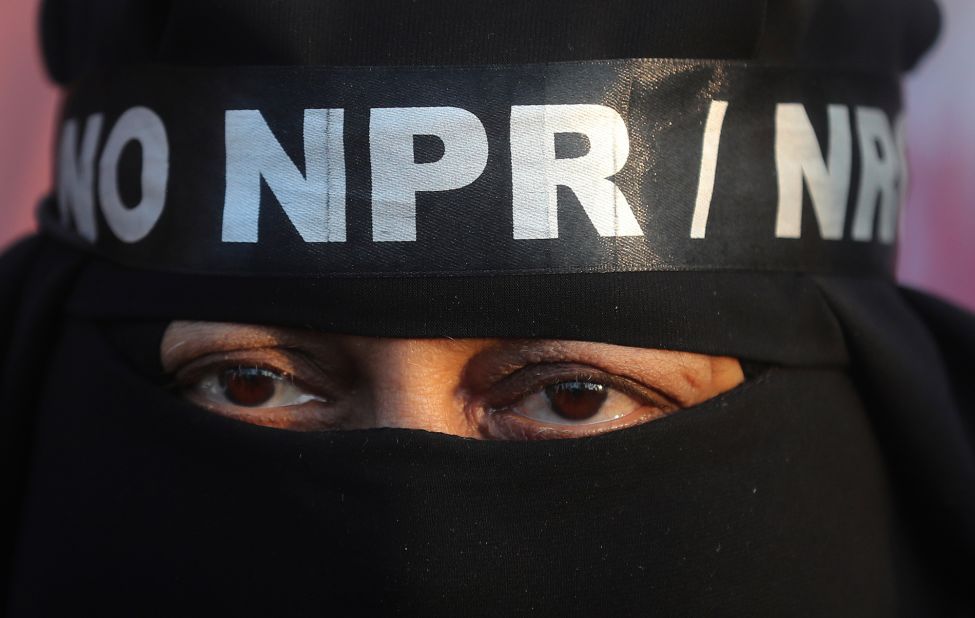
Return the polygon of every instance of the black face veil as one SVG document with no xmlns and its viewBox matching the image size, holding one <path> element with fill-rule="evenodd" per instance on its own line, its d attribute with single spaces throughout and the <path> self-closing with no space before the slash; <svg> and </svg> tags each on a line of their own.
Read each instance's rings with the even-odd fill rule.
<svg viewBox="0 0 975 618">
<path fill-rule="evenodd" d="M 568 2 L 328 2 L 46 1 L 43 44 L 51 73 L 67 90 L 58 147 L 58 190 L 39 209 L 42 232 L 0 259 L 0 410 L 3 426 L 3 491 L 14 517 L 2 536 L 8 615 L 296 615 L 395 613 L 426 615 L 966 615 L 975 561 L 975 467 L 970 432 L 973 395 L 964 362 L 975 349 L 975 325 L 962 313 L 892 282 L 896 209 L 906 181 L 899 132 L 899 74 L 911 67 L 937 33 L 938 13 L 927 0 Z M 591 438 L 535 443 L 480 442 L 410 430 L 294 433 L 242 424 L 203 412 L 168 391 L 158 357 L 161 328 L 173 318 L 268 323 L 374 336 L 543 337 L 597 341 L 737 356 L 756 368 L 742 387 L 660 421 Z"/>
</svg>

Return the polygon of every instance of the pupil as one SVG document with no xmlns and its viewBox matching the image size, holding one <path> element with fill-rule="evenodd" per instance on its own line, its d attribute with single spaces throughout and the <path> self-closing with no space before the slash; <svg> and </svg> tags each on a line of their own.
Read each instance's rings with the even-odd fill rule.
<svg viewBox="0 0 975 618">
<path fill-rule="evenodd" d="M 608 391 L 604 385 L 584 382 L 567 382 L 546 387 L 545 392 L 554 412 L 567 420 L 580 421 L 590 419 L 598 413 L 608 396 Z"/>
<path fill-rule="evenodd" d="M 275 378 L 262 370 L 254 368 L 226 370 L 221 376 L 221 386 L 228 401 L 236 405 L 254 407 L 267 402 L 274 395 L 276 384 Z"/>
</svg>

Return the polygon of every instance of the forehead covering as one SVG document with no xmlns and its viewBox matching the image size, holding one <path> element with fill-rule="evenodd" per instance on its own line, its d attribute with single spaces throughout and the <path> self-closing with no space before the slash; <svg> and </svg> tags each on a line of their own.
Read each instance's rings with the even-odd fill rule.
<svg viewBox="0 0 975 618">
<path fill-rule="evenodd" d="M 295 0 L 288 2 L 257 2 L 169 0 L 76 2 L 69 0 L 47 0 L 43 13 L 43 44 L 49 70 L 55 79 L 64 85 L 91 71 L 128 64 L 172 64 L 184 66 L 292 65 L 398 65 L 528 63 L 625 58 L 685 58 L 743 60 L 899 72 L 911 68 L 936 37 L 939 27 L 937 4 L 928 0 L 812 0 L 666 1 L 610 0 L 598 2 L 542 0 L 478 3 L 431 0 L 394 6 L 380 0 L 353 2 Z"/>
<path fill-rule="evenodd" d="M 899 133 L 898 75 L 915 63 L 937 33 L 938 13 L 930 1 L 782 2 L 424 2 L 392 7 L 380 2 L 46 2 L 43 14 L 45 56 L 52 75 L 69 89 L 58 147 L 57 194 L 40 211 L 46 231 L 107 258 L 87 267 L 75 305 L 95 313 L 290 323 L 358 333 L 412 336 L 551 336 L 722 352 L 783 361 L 796 355 L 766 343 L 768 323 L 817 359 L 831 357 L 820 342 L 836 327 L 813 311 L 786 309 L 799 298 L 814 298 L 799 272 L 888 278 L 894 255 L 896 212 L 907 182 Z M 701 337 L 687 332 L 685 321 L 703 328 Z M 120 298 L 100 290 L 126 289 Z"/>
</svg>

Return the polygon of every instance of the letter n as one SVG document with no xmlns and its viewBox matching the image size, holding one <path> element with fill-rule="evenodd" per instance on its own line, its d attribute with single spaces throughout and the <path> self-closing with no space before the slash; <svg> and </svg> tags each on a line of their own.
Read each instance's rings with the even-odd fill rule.
<svg viewBox="0 0 975 618">
<path fill-rule="evenodd" d="M 304 146 L 305 174 L 301 172 L 281 146 L 258 110 L 228 110 L 225 115 L 226 165 L 226 188 L 221 239 L 225 242 L 257 242 L 262 177 L 303 240 L 307 242 L 344 242 L 346 237 L 345 224 L 346 183 L 343 133 L 344 114 L 342 109 L 309 109 L 304 112 Z"/>
<path fill-rule="evenodd" d="M 78 233 L 93 243 L 97 237 L 97 230 L 94 200 L 94 184 L 96 151 L 103 124 L 103 117 L 100 113 L 89 117 L 86 122 L 79 153 L 78 134 L 78 122 L 72 119 L 65 122 L 62 128 L 59 145 L 57 171 L 57 196 L 62 222 L 66 223 L 73 218 Z"/>
<path fill-rule="evenodd" d="M 824 158 L 813 127 L 802 104 L 779 104 L 776 109 L 775 128 L 775 157 L 778 181 L 778 203 L 776 225 L 776 238 L 800 238 L 804 180 L 822 238 L 833 240 L 842 239 L 850 184 L 852 156 L 852 142 L 849 111 L 844 105 L 829 105 L 828 110 L 829 138 L 828 162 Z"/>
</svg>

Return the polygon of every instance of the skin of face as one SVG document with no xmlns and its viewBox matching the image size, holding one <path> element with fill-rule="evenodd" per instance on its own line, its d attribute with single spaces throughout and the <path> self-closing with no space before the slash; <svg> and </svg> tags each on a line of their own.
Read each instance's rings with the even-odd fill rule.
<svg viewBox="0 0 975 618">
<path fill-rule="evenodd" d="M 650 349 L 580 341 L 525 339 L 378 338 L 324 333 L 309 330 L 238 324 L 176 321 L 166 328 L 160 350 L 164 370 L 173 377 L 173 386 L 192 402 L 210 411 L 248 423 L 301 431 L 389 427 L 425 430 L 476 439 L 526 440 L 580 437 L 633 426 L 706 401 L 743 383 L 744 376 L 738 359 L 678 351 Z"/>
</svg>

